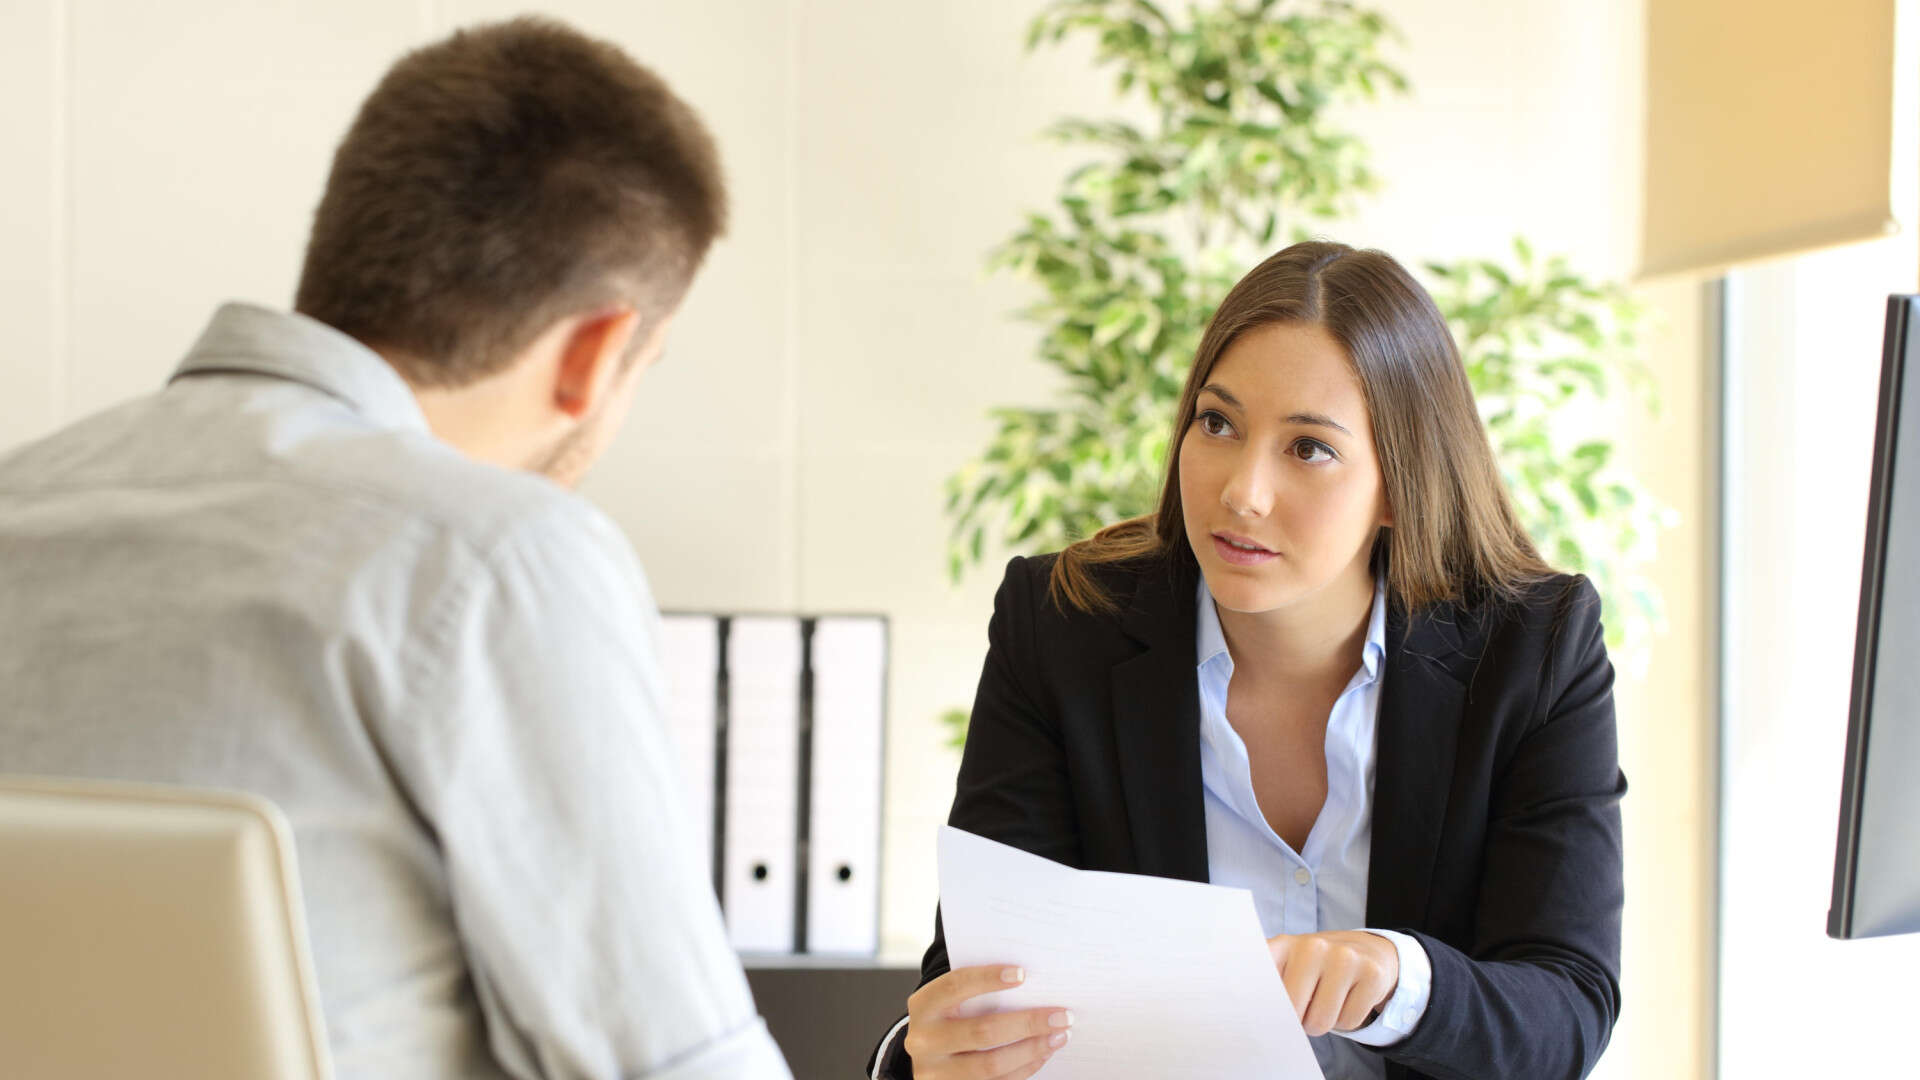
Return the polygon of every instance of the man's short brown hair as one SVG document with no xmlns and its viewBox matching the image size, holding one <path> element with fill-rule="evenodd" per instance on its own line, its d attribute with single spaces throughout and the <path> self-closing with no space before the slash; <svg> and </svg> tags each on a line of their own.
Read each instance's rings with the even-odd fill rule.
<svg viewBox="0 0 1920 1080">
<path fill-rule="evenodd" d="M 366 101 L 336 153 L 325 192 L 316 211 L 295 308 L 389 354 L 401 374 L 417 386 L 456 387 L 494 373 L 557 319 L 605 304 L 633 304 L 649 324 L 677 304 L 713 240 L 725 229 L 726 197 L 716 149 L 700 118 L 656 76 L 609 43 L 587 37 L 550 19 L 523 18 L 461 31 L 399 59 Z"/>
</svg>

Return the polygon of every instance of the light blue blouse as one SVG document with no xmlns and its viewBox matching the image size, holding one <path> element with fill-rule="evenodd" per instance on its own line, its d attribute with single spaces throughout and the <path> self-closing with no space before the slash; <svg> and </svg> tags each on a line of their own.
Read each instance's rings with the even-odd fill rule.
<svg viewBox="0 0 1920 1080">
<path fill-rule="evenodd" d="M 1332 708 L 1325 737 L 1328 795 L 1300 853 L 1274 832 L 1257 803 L 1246 745 L 1226 718 L 1227 695 L 1234 667 L 1210 592 L 1204 581 L 1197 587 L 1196 638 L 1201 715 L 1201 756 L 1210 881 L 1251 890 L 1264 933 L 1268 936 L 1366 928 L 1394 943 L 1401 964 L 1398 988 L 1374 1022 L 1359 1030 L 1309 1040 L 1328 1080 L 1372 1080 L 1385 1076 L 1385 1060 L 1359 1046 L 1387 1047 L 1409 1034 L 1425 1012 L 1431 984 L 1431 962 L 1418 942 L 1407 935 L 1364 927 L 1371 834 L 1376 730 L 1385 652 L 1385 582 L 1377 582 L 1361 665 Z"/>
</svg>

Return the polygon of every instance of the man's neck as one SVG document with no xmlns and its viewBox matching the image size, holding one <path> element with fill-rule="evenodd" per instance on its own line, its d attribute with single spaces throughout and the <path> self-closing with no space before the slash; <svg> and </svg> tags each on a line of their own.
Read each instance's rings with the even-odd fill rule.
<svg viewBox="0 0 1920 1080">
<path fill-rule="evenodd" d="M 540 418 L 526 415 L 529 395 L 519 382 L 526 376 L 512 368 L 457 387 L 424 386 L 409 379 L 408 384 L 434 436 L 475 460 L 511 469 L 524 469 L 539 449 L 538 440 L 528 434 Z M 375 348 L 392 364 L 393 360 L 386 350 Z M 404 373 L 406 366 L 395 364 L 395 369 Z"/>
</svg>

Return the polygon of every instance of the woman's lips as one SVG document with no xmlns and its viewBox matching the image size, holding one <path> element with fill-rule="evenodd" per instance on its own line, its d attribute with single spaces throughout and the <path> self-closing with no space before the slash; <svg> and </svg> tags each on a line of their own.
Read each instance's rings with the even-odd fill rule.
<svg viewBox="0 0 1920 1080">
<path fill-rule="evenodd" d="M 1221 559 L 1231 565 L 1242 566 L 1258 565 L 1277 557 L 1275 552 L 1264 550 L 1248 550 L 1237 546 L 1215 533 L 1212 537 L 1216 552 Z"/>
</svg>

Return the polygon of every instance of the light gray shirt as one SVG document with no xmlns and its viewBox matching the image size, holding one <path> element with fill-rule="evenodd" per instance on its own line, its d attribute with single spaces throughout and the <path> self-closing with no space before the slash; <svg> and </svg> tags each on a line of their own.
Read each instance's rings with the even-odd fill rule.
<svg viewBox="0 0 1920 1080">
<path fill-rule="evenodd" d="M 0 771 L 170 782 L 251 790 L 276 802 L 293 825 L 323 1010 L 339 1078 L 644 1077 L 650 1080 L 785 1080 L 789 1074 L 755 1009 L 695 846 L 661 704 L 654 605 L 639 565 L 617 527 L 580 498 L 539 477 L 475 463 L 432 436 L 408 387 L 378 355 L 323 324 L 295 315 L 234 304 L 221 309 L 166 388 L 0 457 Z"/>
</svg>

